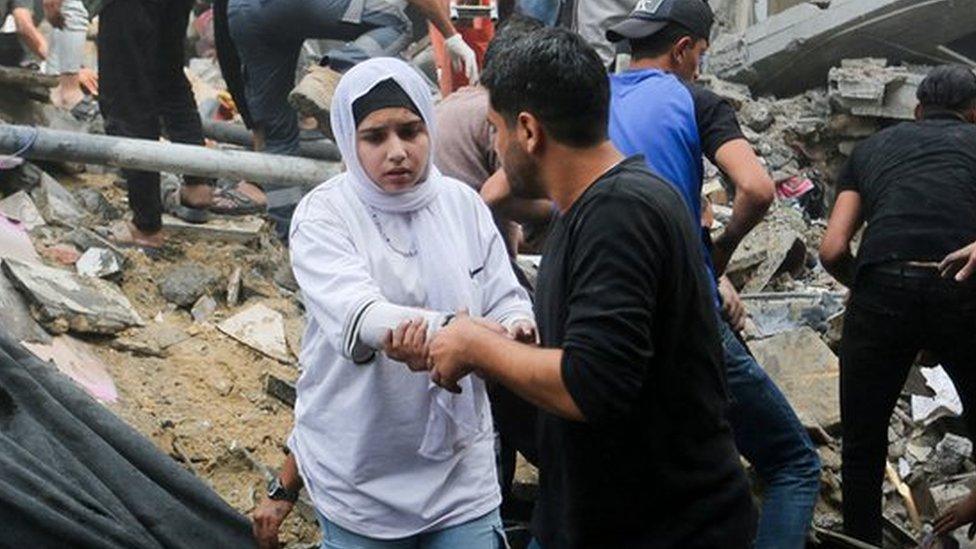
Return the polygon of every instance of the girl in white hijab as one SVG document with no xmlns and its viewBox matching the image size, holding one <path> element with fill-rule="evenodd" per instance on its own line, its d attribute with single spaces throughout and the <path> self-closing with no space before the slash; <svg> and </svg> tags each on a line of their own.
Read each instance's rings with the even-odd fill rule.
<svg viewBox="0 0 976 549">
<path fill-rule="evenodd" d="M 316 188 L 301 201 L 292 220 L 290 239 L 292 265 L 310 316 L 301 351 L 302 374 L 297 384 L 296 423 L 288 444 L 291 454 L 281 475 L 254 516 L 258 541 L 273 539 L 302 479 L 318 512 L 326 548 L 492 548 L 505 546 L 498 509 L 501 499 L 496 473 L 491 412 L 483 380 L 468 375 L 453 394 L 432 384 L 426 372 L 426 341 L 460 309 L 522 337 L 534 337 L 531 305 L 510 267 L 504 245 L 489 212 L 476 193 L 462 183 L 441 175 L 431 162 L 435 133 L 432 103 L 427 86 L 408 64 L 389 57 L 360 63 L 345 74 L 336 89 L 331 113 L 333 131 L 348 170 Z"/>
</svg>

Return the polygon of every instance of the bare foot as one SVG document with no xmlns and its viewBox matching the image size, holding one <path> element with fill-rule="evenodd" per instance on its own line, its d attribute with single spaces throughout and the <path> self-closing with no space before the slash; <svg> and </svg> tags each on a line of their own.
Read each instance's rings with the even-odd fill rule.
<svg viewBox="0 0 976 549">
<path fill-rule="evenodd" d="M 146 232 L 139 229 L 129 220 L 123 224 L 119 224 L 113 227 L 112 242 L 124 247 L 138 247 L 156 250 L 162 248 L 165 243 L 165 237 L 162 230 L 151 232 Z"/>
<path fill-rule="evenodd" d="M 205 183 L 193 183 L 188 181 L 181 186 L 180 195 L 180 201 L 182 205 L 192 208 L 207 209 L 213 204 L 214 192 L 213 186 Z"/>
<path fill-rule="evenodd" d="M 976 521 L 976 492 L 971 492 L 965 499 L 949 507 L 941 516 L 936 519 L 933 532 L 937 535 L 945 535 L 958 528 Z M 974 529 L 972 526 L 969 531 L 969 538 L 973 539 Z"/>
</svg>

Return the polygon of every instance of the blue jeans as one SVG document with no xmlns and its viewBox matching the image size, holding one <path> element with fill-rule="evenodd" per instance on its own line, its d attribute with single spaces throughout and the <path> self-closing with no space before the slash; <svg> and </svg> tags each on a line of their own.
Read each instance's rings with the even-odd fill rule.
<svg viewBox="0 0 976 549">
<path fill-rule="evenodd" d="M 753 466 L 765 484 L 765 493 L 755 546 L 758 549 L 771 548 L 803 548 L 812 517 L 820 483 L 820 459 L 807 433 L 785 397 L 752 356 L 725 321 L 719 321 L 729 390 L 732 402 L 729 416 L 738 450 Z"/>
<path fill-rule="evenodd" d="M 552 27 L 556 25 L 561 10 L 562 0 L 518 0 L 517 6 L 520 13 L 536 19 L 548 27 Z"/>
<path fill-rule="evenodd" d="M 351 532 L 327 520 L 321 513 L 315 511 L 323 533 L 322 549 L 453 549 L 457 548 L 474 549 L 509 549 L 507 543 L 499 511 L 496 509 L 481 517 L 455 526 L 398 539 L 374 539 Z"/>
</svg>

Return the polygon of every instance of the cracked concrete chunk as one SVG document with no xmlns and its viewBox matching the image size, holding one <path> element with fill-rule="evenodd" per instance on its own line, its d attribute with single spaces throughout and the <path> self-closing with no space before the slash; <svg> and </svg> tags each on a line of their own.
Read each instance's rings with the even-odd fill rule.
<svg viewBox="0 0 976 549">
<path fill-rule="evenodd" d="M 33 316 L 52 333 L 74 332 L 100 334 L 113 334 L 130 327 L 143 325 L 143 321 L 124 294 L 114 285 L 101 279 L 82 277 L 74 273 L 38 264 L 33 264 L 6 258 L 2 262 L 3 271 L 28 300 Z"/>
<path fill-rule="evenodd" d="M 24 191 L 19 191 L 0 201 L 0 213 L 23 224 L 27 230 L 31 230 L 36 227 L 44 225 L 45 221 L 30 195 Z"/>
<path fill-rule="evenodd" d="M 42 216 L 49 224 L 71 227 L 81 225 L 86 221 L 88 216 L 87 212 L 69 191 L 48 174 L 42 172 L 39 186 L 32 191 L 32 195 Z"/>
<path fill-rule="evenodd" d="M 285 363 L 293 362 L 287 343 L 283 316 L 278 312 L 262 304 L 257 304 L 234 316 L 218 324 L 218 329 L 238 341 L 270 357 Z"/>
<path fill-rule="evenodd" d="M 191 315 L 196 323 L 201 323 L 207 321 L 215 311 L 217 307 L 217 303 L 210 295 L 202 295 L 197 301 L 191 309 Z"/>
<path fill-rule="evenodd" d="M 749 85 L 755 94 L 773 94 L 784 96 L 825 85 L 830 68 L 837 65 L 842 59 L 860 57 L 878 57 L 896 61 L 933 64 L 959 61 L 939 47 L 972 33 L 976 25 L 976 12 L 971 1 L 952 0 L 833 0 L 826 10 L 806 3 L 785 10 L 749 27 L 742 33 L 725 35 L 716 39 L 709 56 L 709 69 L 722 78 Z"/>
<path fill-rule="evenodd" d="M 96 247 L 92 247 L 87 250 L 78 260 L 75 264 L 78 274 L 85 277 L 104 278 L 121 272 L 122 266 L 117 255 L 108 249 Z"/>
<path fill-rule="evenodd" d="M 248 242 L 258 237 L 265 224 L 265 220 L 257 216 L 242 216 L 234 218 L 222 217 L 215 217 L 203 224 L 197 224 L 189 223 L 164 213 L 163 218 L 163 227 L 165 231 L 175 234 L 180 234 L 192 238 L 211 239 L 234 242 Z"/>
<path fill-rule="evenodd" d="M 829 431 L 838 427 L 840 423 L 839 398 L 839 360 L 815 331 L 807 327 L 787 332 L 765 339 L 750 342 L 749 346 L 758 362 L 781 390 L 792 405 L 805 426 L 820 426 Z"/>
<path fill-rule="evenodd" d="M 166 273 L 158 285 L 161 295 L 168 301 L 180 307 L 188 308 L 193 306 L 201 296 L 216 290 L 220 280 L 220 274 L 216 269 L 194 262 L 188 262 L 180 265 Z"/>
</svg>

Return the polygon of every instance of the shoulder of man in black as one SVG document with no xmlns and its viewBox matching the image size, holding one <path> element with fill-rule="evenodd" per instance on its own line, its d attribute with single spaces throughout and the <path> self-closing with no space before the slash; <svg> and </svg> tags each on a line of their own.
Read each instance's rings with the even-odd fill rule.
<svg viewBox="0 0 976 549">
<path fill-rule="evenodd" d="M 580 198 L 582 206 L 609 198 L 624 198 L 621 203 L 627 210 L 651 207 L 664 210 L 673 210 L 683 212 L 687 209 L 681 196 L 675 188 L 647 166 L 643 156 L 637 155 L 627 158 L 603 175 L 597 183 Z M 634 198 L 633 204 L 627 202 Z"/>
<path fill-rule="evenodd" d="M 703 155 L 714 164 L 717 151 L 725 144 L 736 139 L 744 139 L 744 135 L 739 124 L 735 108 L 729 100 L 696 83 L 691 83 L 681 80 L 693 98 L 696 119 Z"/>
<path fill-rule="evenodd" d="M 904 121 L 881 130 L 866 138 L 855 146 L 837 176 L 837 191 L 860 191 L 865 179 L 872 173 L 877 173 L 877 169 L 869 169 L 868 165 L 877 166 L 878 162 L 884 162 L 886 158 L 877 156 L 887 154 L 892 161 L 899 161 L 893 150 L 887 151 L 889 147 L 896 147 L 903 146 L 908 143 L 914 143 L 920 131 L 925 131 L 922 125 L 916 121 Z"/>
</svg>

